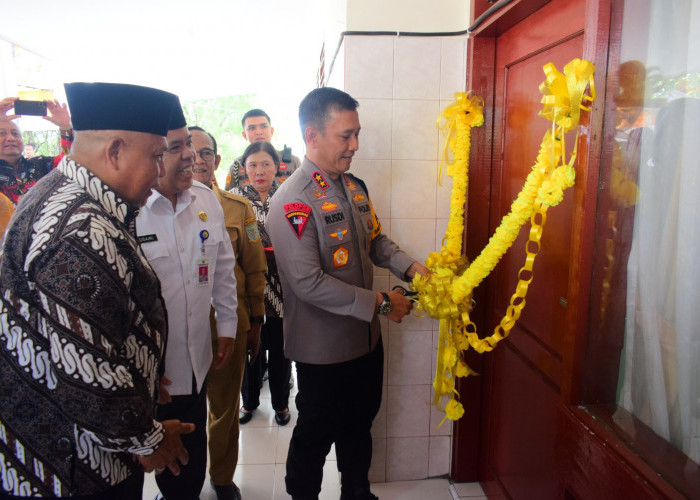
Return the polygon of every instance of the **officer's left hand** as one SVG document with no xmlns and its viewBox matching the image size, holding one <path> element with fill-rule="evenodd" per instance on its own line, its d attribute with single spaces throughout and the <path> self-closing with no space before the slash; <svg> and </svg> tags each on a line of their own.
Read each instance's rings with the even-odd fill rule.
<svg viewBox="0 0 700 500">
<path fill-rule="evenodd" d="M 218 337 L 218 351 L 216 357 L 212 366 L 215 369 L 219 369 L 223 367 L 226 363 L 230 357 L 233 350 L 235 339 L 228 337 Z"/>
<path fill-rule="evenodd" d="M 406 276 L 412 280 L 415 275 L 417 273 L 423 276 L 427 276 L 433 273 L 428 269 L 428 268 L 416 260 L 408 269 L 406 272 Z"/>
</svg>

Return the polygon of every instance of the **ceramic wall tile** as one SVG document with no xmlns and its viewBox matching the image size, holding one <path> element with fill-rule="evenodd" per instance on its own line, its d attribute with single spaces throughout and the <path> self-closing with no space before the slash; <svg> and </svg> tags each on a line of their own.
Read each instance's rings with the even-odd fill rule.
<svg viewBox="0 0 700 500">
<path fill-rule="evenodd" d="M 430 413 L 429 402 L 431 385 L 388 385 L 387 390 L 387 437 L 416 437 L 429 435 L 429 423 Z"/>
<path fill-rule="evenodd" d="M 436 173 L 437 161 L 431 161 L 395 160 L 392 164 L 392 183 L 391 210 L 394 218 L 435 218 L 436 200 Z"/>
<path fill-rule="evenodd" d="M 422 160 L 436 160 L 438 153 L 438 131 L 435 124 L 439 111 L 439 101 L 435 100 L 430 101 L 420 100 L 394 100 L 392 135 L 392 158 L 397 159 Z"/>
<path fill-rule="evenodd" d="M 440 99 L 452 99 L 455 92 L 465 92 L 466 80 L 466 35 L 461 35 L 454 37 L 446 37 L 442 38 L 441 54 L 440 89 Z"/>
<path fill-rule="evenodd" d="M 442 170 L 442 174 L 439 178 L 436 189 L 436 217 L 441 218 L 448 218 L 450 213 L 450 202 L 453 183 L 453 178 L 445 174 L 447 166 L 443 166 Z"/>
<path fill-rule="evenodd" d="M 391 98 L 393 90 L 394 42 L 393 37 L 385 36 L 358 36 L 352 35 L 345 37 L 345 90 L 355 98 Z M 335 64 L 342 64 L 342 59 Z"/>
<path fill-rule="evenodd" d="M 429 253 L 434 251 L 435 241 L 435 219 L 415 219 L 393 218 L 391 228 L 391 238 L 405 251 L 412 257 L 420 262 L 424 262 Z"/>
<path fill-rule="evenodd" d="M 388 357 L 388 385 L 415 385 L 431 383 L 432 349 L 432 331 L 408 331 L 404 332 L 396 331 L 390 331 L 388 336 L 390 353 Z"/>
<path fill-rule="evenodd" d="M 437 436 L 429 438 L 429 458 L 428 477 L 435 477 L 444 475 L 449 473 L 450 463 L 450 456 L 451 440 L 450 436 Z"/>
<path fill-rule="evenodd" d="M 426 478 L 428 473 L 429 451 L 429 437 L 416 437 L 412 438 L 387 438 L 386 471 L 386 481 L 402 481 L 422 479 Z"/>
<path fill-rule="evenodd" d="M 441 56 L 442 40 L 438 37 L 396 37 L 394 41 L 394 63 L 393 98 L 398 99 L 417 99 L 430 100 L 439 99 Z"/>
<path fill-rule="evenodd" d="M 391 217 L 392 163 L 390 160 L 380 160 L 354 159 L 351 166 L 350 173 L 365 181 L 374 208 L 384 227 Z"/>
<path fill-rule="evenodd" d="M 389 99 L 378 99 L 360 98 L 358 110 L 361 128 L 359 139 L 359 148 L 355 155 L 355 159 L 361 159 L 386 160 L 391 159 L 392 149 L 391 145 L 392 133 L 393 101 Z"/>
</svg>

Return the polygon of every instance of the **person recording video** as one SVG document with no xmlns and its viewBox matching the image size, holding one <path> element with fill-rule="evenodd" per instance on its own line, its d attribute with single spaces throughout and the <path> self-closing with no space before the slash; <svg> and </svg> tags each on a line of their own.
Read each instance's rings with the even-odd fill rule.
<svg viewBox="0 0 700 500">
<path fill-rule="evenodd" d="M 55 100 L 39 101 L 23 101 L 31 103 L 39 102 L 44 103 L 48 113 L 42 118 L 59 127 L 61 138 L 61 152 L 57 157 L 50 156 L 36 155 L 29 158 L 24 155 L 25 145 L 19 127 L 12 121 L 21 116 L 14 108 L 18 97 L 6 97 L 0 101 L 0 192 L 16 205 L 24 194 L 42 177 L 52 170 L 69 151 L 73 140 L 71 120 L 66 104 L 62 104 Z M 9 114 L 9 110 L 13 110 L 14 114 Z"/>
</svg>

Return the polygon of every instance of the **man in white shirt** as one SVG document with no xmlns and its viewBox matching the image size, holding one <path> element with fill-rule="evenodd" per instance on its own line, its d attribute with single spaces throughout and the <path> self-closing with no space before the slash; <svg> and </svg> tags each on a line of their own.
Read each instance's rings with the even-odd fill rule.
<svg viewBox="0 0 700 500">
<path fill-rule="evenodd" d="M 235 257 L 225 226 L 223 212 L 217 198 L 210 189 L 192 179 L 195 152 L 183 115 L 173 117 L 167 137 L 168 147 L 164 155 L 165 175 L 159 179 L 157 190 L 151 195 L 137 218 L 137 232 L 143 251 L 160 279 L 167 310 L 169 335 L 165 358 L 165 371 L 161 386 L 167 402 L 157 408 L 157 418 L 162 421 L 178 414 L 183 421 L 195 423 L 197 429 L 183 440 L 190 457 L 188 465 L 183 467 L 178 477 L 166 470 L 155 478 L 161 492 L 158 498 L 191 500 L 198 498 L 204 481 L 207 456 L 206 421 L 206 379 L 210 366 L 216 369 L 224 365 L 232 353 L 237 323 L 237 296 L 234 272 Z M 215 309 L 219 348 L 214 359 L 211 347 L 209 314 L 212 304 Z"/>
</svg>

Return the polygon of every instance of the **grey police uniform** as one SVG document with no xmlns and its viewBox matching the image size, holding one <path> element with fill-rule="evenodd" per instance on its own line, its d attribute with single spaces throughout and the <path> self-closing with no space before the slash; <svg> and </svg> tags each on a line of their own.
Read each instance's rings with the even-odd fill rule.
<svg viewBox="0 0 700 500">
<path fill-rule="evenodd" d="M 284 317 L 285 353 L 288 358 L 305 363 L 318 364 L 338 363 L 361 357 L 375 348 L 380 334 L 380 326 L 376 314 L 376 292 L 372 291 L 373 279 L 373 264 L 389 269 L 403 280 L 404 274 L 415 260 L 403 251 L 383 233 L 363 182 L 349 174 L 342 175 L 336 183 L 326 177 L 315 165 L 305 158 L 298 173 L 288 179 L 273 197 L 268 218 L 269 233 L 272 240 L 283 286 L 285 313 Z"/>
<path fill-rule="evenodd" d="M 280 161 L 280 165 L 274 179 L 275 184 L 279 187 L 300 165 L 302 161 L 296 156 L 290 153 L 291 161 L 283 161 L 283 150 L 276 150 Z M 239 157 L 233 162 L 229 168 L 229 173 L 227 177 L 225 189 L 230 190 L 234 187 L 241 186 L 249 183 L 244 167 L 241 164 L 241 158 Z"/>
</svg>

